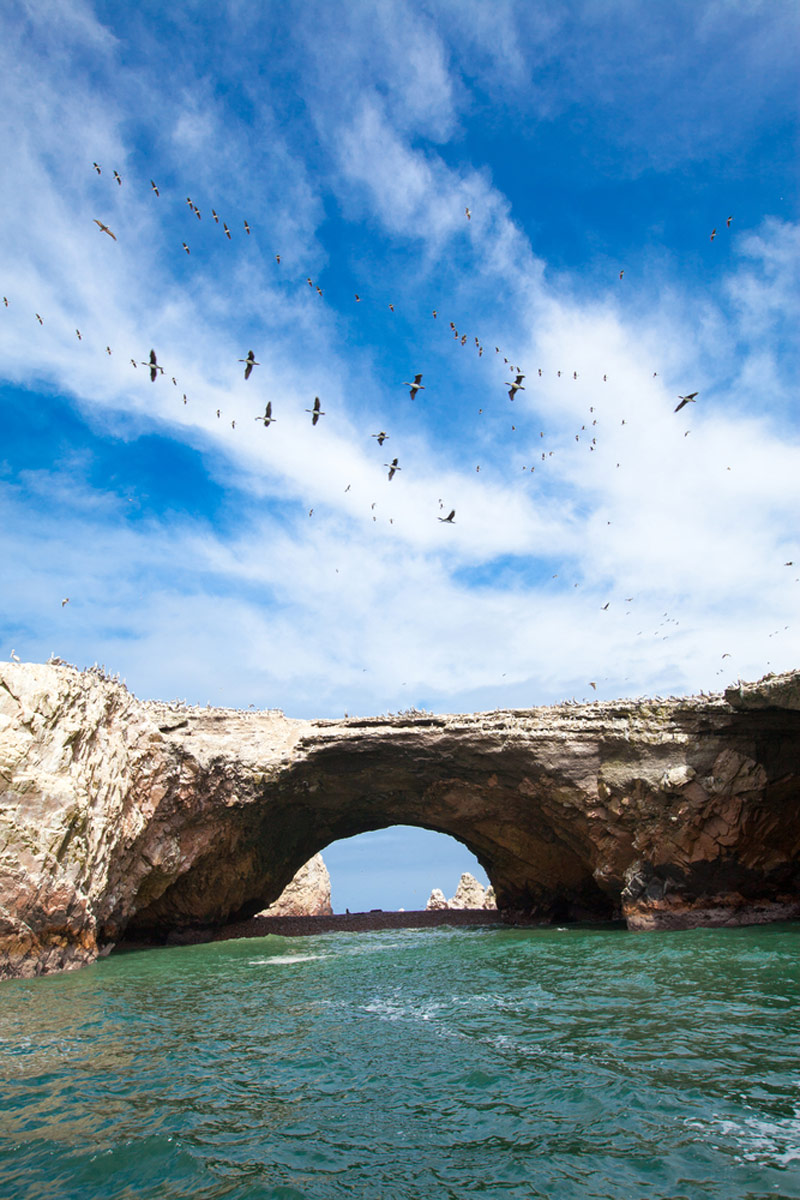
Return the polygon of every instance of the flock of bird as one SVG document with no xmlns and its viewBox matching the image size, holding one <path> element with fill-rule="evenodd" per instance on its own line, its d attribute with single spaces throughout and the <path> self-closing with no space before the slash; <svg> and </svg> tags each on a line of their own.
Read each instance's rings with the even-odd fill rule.
<svg viewBox="0 0 800 1200">
<path fill-rule="evenodd" d="M 508 357 L 503 355 L 500 346 L 494 346 L 495 355 L 501 356 L 512 377 L 504 382 L 508 392 L 509 401 L 513 402 L 520 392 L 525 392 L 528 375 L 518 366 L 513 365 Z M 581 434 L 586 434 L 586 440 L 590 453 L 597 449 L 596 429 L 598 422 L 595 405 L 591 405 L 586 419 L 574 436 L 576 442 L 581 442 Z M 145 367 L 153 384 L 167 372 L 159 362 L 155 349 L 151 349 L 147 359 L 139 360 L 132 357 L 130 361 L 134 369 L 141 365 Z M 473 345 L 479 357 L 483 357 L 484 347 L 480 337 L 460 332 L 454 321 L 449 321 L 449 329 L 456 343 L 463 347 Z M 405 380 L 402 385 L 408 388 L 410 398 L 413 402 L 427 388 L 423 382 L 424 372 L 415 372 L 411 381 Z M 255 357 L 254 349 L 249 349 L 246 356 L 237 360 L 243 367 L 244 380 L 250 380 L 254 370 L 262 364 Z M 254 419 L 267 429 L 278 420 L 273 413 L 273 404 L 271 400 L 266 402 L 263 415 L 257 415 Z M 314 427 L 326 413 L 322 407 L 320 397 L 316 396 L 311 407 L 304 409 L 311 417 L 311 423 Z M 222 220 L 216 210 L 211 208 L 211 218 L 215 225 L 221 227 L 221 231 L 227 240 L 232 240 L 232 232 L 226 221 Z M 677 397 L 678 403 L 674 410 L 677 414 L 690 403 L 695 403 L 700 392 L 694 391 Z M 390 482 L 402 470 L 398 455 L 385 464 Z M 117 235 L 106 222 L 98 218 L 92 218 L 100 231 L 117 243 Z M 188 195 L 185 204 L 198 221 L 202 219 L 202 213 Z M 381 448 L 390 435 L 382 429 L 371 435 Z M 439 523 L 455 524 L 456 509 L 452 508 L 446 516 L 438 516 Z M 304 276 L 304 282 L 322 298 L 322 288 L 309 276 Z M 555 453 L 542 442 L 540 462 L 544 462 Z M 248 221 L 243 218 L 242 225 L 246 238 L 251 235 L 252 229 Z M 155 181 L 151 179 L 150 186 L 154 197 L 160 197 L 161 193 Z M 120 188 L 124 184 L 119 171 L 113 170 L 113 179 Z M 182 248 L 188 256 L 192 253 L 188 241 L 182 241 Z M 366 298 L 355 292 L 355 304 L 362 304 Z M 435 307 L 431 312 L 432 320 L 439 321 L 439 311 Z M 94 162 L 93 167 L 99 177 L 102 173 L 100 163 Z M 396 308 L 393 302 L 386 302 L 386 308 L 394 314 Z M 471 221 L 472 215 L 470 208 L 466 206 L 465 215 L 466 221 Z M 521 470 L 535 472 L 535 466 L 524 464 Z M 281 264 L 281 253 L 275 253 L 275 262 L 279 268 Z M 712 243 L 718 234 L 715 227 L 709 236 Z M 38 311 L 35 316 L 41 326 L 45 323 Z M 184 391 L 182 395 L 184 405 L 189 402 L 189 398 Z M 730 228 L 733 218 L 728 216 L 725 228 Z M 112 354 L 112 347 L 108 345 L 104 348 L 108 356 Z M 178 379 L 171 375 L 173 386 L 179 387 Z M 572 380 L 577 381 L 579 376 L 577 371 L 572 371 Z M 78 341 L 84 340 L 81 331 L 76 329 Z M 444 501 L 439 499 L 439 511 L 444 511 Z M 608 374 L 603 374 L 601 382 L 608 383 Z M 372 503 L 373 521 L 378 520 L 374 514 L 375 502 Z M 621 269 L 618 276 L 621 282 L 625 272 Z M 9 300 L 3 296 L 4 306 L 9 307 Z M 543 376 L 542 368 L 538 368 L 538 379 Z M 222 417 L 221 409 L 216 409 L 217 418 Z M 236 429 L 235 419 L 231 421 L 231 428 Z M 562 378 L 562 371 L 558 369 L 556 376 Z M 541 440 L 546 437 L 543 429 L 540 433 Z M 478 463 L 475 472 L 480 473 L 481 467 Z M 608 603 L 603 606 L 603 611 L 609 608 Z M 314 509 L 310 508 L 309 516 L 313 515 Z M 511 430 L 516 431 L 516 425 L 512 424 Z M 351 490 L 349 483 L 344 491 Z M 478 412 L 482 414 L 484 410 L 480 408 Z M 623 417 L 622 425 L 627 424 Z M 62 604 L 68 603 L 67 597 Z M 654 633 L 660 633 L 660 627 Z M 559 578 L 557 573 L 552 578 Z M 593 688 L 597 685 L 592 681 Z"/>
</svg>

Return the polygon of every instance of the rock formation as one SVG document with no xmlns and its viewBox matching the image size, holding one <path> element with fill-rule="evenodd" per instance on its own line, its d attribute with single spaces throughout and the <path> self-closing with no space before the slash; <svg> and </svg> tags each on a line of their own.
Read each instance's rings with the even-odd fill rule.
<svg viewBox="0 0 800 1200">
<path fill-rule="evenodd" d="M 434 888 L 426 906 L 426 910 L 461 910 L 496 909 L 497 906 L 492 885 L 485 889 L 471 873 L 465 871 L 461 876 L 455 895 L 448 901 L 440 889 Z"/>
<path fill-rule="evenodd" d="M 766 679 L 717 696 L 576 704 L 458 716 L 404 715 L 388 718 L 306 721 L 286 719 L 280 711 L 246 712 L 141 702 L 99 671 L 81 672 L 59 662 L 0 665 L 0 974 L 34 974 L 88 962 L 127 933 L 140 937 L 208 927 L 248 917 L 275 901 L 303 863 L 334 840 L 395 824 L 414 824 L 456 836 L 474 853 L 492 881 L 503 918 L 521 920 L 624 918 L 632 929 L 761 921 L 800 916 L 800 673 Z"/>
<path fill-rule="evenodd" d="M 317 853 L 311 860 L 302 866 L 278 898 L 257 916 L 323 916 L 332 915 L 330 877 L 321 855 Z"/>
</svg>

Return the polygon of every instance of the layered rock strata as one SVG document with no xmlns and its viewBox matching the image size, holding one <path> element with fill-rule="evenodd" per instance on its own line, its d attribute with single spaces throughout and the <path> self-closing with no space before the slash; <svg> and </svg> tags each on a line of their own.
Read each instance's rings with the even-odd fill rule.
<svg viewBox="0 0 800 1200">
<path fill-rule="evenodd" d="M 215 926 L 249 917 L 274 902 L 302 864 L 335 839 L 395 824 L 413 824 L 454 835 L 474 853 L 494 885 L 498 906 L 505 919 L 623 919 L 637 929 L 781 919 L 800 915 L 800 718 L 797 673 L 737 688 L 722 696 L 558 706 L 468 715 L 305 721 L 286 719 L 280 711 L 250 712 L 139 702 L 115 681 L 54 662 L 0 666 L 0 974 L 34 974 L 88 962 L 124 935 Z"/>
</svg>

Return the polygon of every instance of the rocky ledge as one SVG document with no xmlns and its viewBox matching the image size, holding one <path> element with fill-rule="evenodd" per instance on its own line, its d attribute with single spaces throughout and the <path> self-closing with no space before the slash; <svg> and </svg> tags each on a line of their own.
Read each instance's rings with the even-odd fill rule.
<svg viewBox="0 0 800 1200">
<path fill-rule="evenodd" d="M 452 716 L 415 715 L 336 721 L 287 720 L 280 711 L 248 712 L 140 702 L 115 680 L 55 662 L 0 666 L 0 976 L 37 974 L 87 963 L 125 937 L 151 937 L 245 920 L 274 902 L 301 866 L 335 839 L 402 822 L 454 835 L 475 853 L 492 882 L 501 918 L 508 920 L 624 919 L 633 930 L 767 921 L 800 917 L 800 671 L 727 690 L 726 695 L 597 703 Z"/>
</svg>

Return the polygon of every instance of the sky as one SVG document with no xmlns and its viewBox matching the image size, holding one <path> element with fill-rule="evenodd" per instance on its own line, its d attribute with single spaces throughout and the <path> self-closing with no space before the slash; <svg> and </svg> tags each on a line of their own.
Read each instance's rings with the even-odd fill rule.
<svg viewBox="0 0 800 1200">
<path fill-rule="evenodd" d="M 291 717 L 473 711 L 583 700 L 714 691 L 800 662 L 800 415 L 798 411 L 798 8 L 794 0 L 483 2 L 476 0 L 116 3 L 82 0 L 9 0 L 0 13 L 2 216 L 0 220 L 0 554 L 0 654 L 41 662 L 53 654 L 81 667 L 101 662 L 139 697 L 282 709 Z"/>
</svg>

